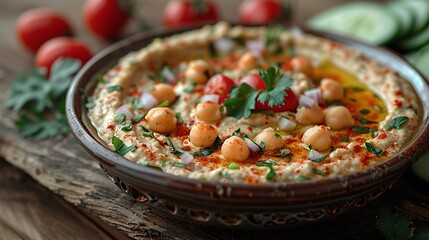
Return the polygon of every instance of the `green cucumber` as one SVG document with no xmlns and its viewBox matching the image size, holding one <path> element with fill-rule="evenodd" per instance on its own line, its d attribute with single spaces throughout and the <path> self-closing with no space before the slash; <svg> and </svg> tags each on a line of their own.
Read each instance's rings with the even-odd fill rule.
<svg viewBox="0 0 429 240">
<path fill-rule="evenodd" d="M 414 58 L 413 60 L 414 64 L 418 70 L 422 72 L 426 77 L 427 78 L 429 78 L 429 44 L 428 46 L 420 50 Z"/>
<path fill-rule="evenodd" d="M 350 2 L 329 9 L 314 16 L 309 19 L 308 24 L 310 27 L 334 32 L 345 35 L 353 36 L 361 40 L 374 44 L 382 45 L 391 42 L 399 32 L 399 28 L 398 23 L 392 13 L 386 10 L 379 4 L 371 2 Z"/>
<path fill-rule="evenodd" d="M 421 31 L 428 25 L 429 21 L 429 1 L 427 0 L 401 0 L 402 2 L 412 8 L 414 15 L 416 19 L 414 26 L 412 30 L 412 33 L 417 33 Z"/>
<path fill-rule="evenodd" d="M 415 17 L 413 8 L 411 7 L 403 1 L 401 0 L 395 0 L 397 1 L 392 1 L 388 3 L 387 4 L 388 10 L 390 10 L 397 21 L 399 26 L 399 32 L 397 37 L 401 37 L 406 35 L 412 31 L 415 23 Z"/>
<path fill-rule="evenodd" d="M 395 48 L 400 51 L 404 52 L 413 51 L 418 49 L 428 44 L 429 42 L 429 27 L 426 28 L 426 29 L 422 31 L 417 34 L 404 39 L 402 39 L 396 43 L 395 44 Z"/>
</svg>

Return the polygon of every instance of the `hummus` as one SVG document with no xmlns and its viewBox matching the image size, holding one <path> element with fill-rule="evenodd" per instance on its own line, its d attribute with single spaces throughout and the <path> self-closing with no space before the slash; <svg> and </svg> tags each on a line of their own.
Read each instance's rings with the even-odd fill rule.
<svg viewBox="0 0 429 240">
<path fill-rule="evenodd" d="M 156 40 L 140 51 L 129 53 L 117 65 L 102 76 L 87 104 L 89 118 L 99 135 L 112 149 L 129 160 L 167 173 L 195 179 L 256 184 L 261 183 L 310 181 L 362 171 L 381 163 L 397 153 L 417 127 L 419 103 L 413 89 L 398 73 L 364 56 L 356 50 L 319 37 L 277 27 L 232 27 L 225 23 L 215 25 Z"/>
</svg>

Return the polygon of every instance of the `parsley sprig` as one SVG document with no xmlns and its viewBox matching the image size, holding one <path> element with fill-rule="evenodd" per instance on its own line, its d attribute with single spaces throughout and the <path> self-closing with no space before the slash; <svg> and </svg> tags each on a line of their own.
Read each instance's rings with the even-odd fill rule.
<svg viewBox="0 0 429 240">
<path fill-rule="evenodd" d="M 21 136 L 26 137 L 34 136 L 38 139 L 43 139 L 52 138 L 60 135 L 65 136 L 70 132 L 66 119 L 65 112 L 65 101 L 66 93 L 70 85 L 73 76 L 80 67 L 80 62 L 77 60 L 65 58 L 58 60 L 53 64 L 49 80 L 46 80 L 46 73 L 45 69 L 35 69 L 29 72 L 24 72 L 18 75 L 12 84 L 6 95 L 5 106 L 20 114 L 15 123 Z"/>
<path fill-rule="evenodd" d="M 249 118 L 253 110 L 255 110 L 256 102 L 259 102 L 263 104 L 267 103 L 269 107 L 280 106 L 284 105 L 287 94 L 285 90 L 289 89 L 293 83 L 294 80 L 280 72 L 280 70 L 274 67 L 270 67 L 266 70 L 261 70 L 259 74 L 266 84 L 266 90 L 260 90 L 254 89 L 246 83 L 240 84 L 239 86 L 232 89 L 229 94 L 229 98 L 224 103 L 228 116 L 232 116 L 238 119 L 243 117 L 245 118 Z"/>
</svg>

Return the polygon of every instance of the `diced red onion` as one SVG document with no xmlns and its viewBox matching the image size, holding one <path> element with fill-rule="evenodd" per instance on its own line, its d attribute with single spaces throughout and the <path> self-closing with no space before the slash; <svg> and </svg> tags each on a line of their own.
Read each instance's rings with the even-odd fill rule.
<svg viewBox="0 0 429 240">
<path fill-rule="evenodd" d="M 304 95 L 301 95 L 299 99 L 299 104 L 307 108 L 312 108 L 313 105 L 316 104 L 316 101 L 313 99 Z"/>
<path fill-rule="evenodd" d="M 227 53 L 234 49 L 236 46 L 236 42 L 230 39 L 224 38 L 223 38 L 214 42 L 214 45 L 213 45 L 216 51 L 224 53 Z"/>
<path fill-rule="evenodd" d="M 148 110 L 158 105 L 159 103 L 159 102 L 155 97 L 150 94 L 146 92 L 143 92 L 140 97 L 139 99 L 139 103 L 143 105 L 145 110 Z"/>
<path fill-rule="evenodd" d="M 168 81 L 166 82 L 173 83 L 176 79 L 176 78 L 174 74 L 169 67 L 164 67 L 161 71 L 161 75 Z"/>
<path fill-rule="evenodd" d="M 323 157 L 323 154 L 322 154 L 317 151 L 313 149 L 311 149 L 307 157 L 307 159 L 312 160 L 314 160 L 319 159 Z"/>
<path fill-rule="evenodd" d="M 219 97 L 220 99 L 219 95 L 215 94 L 205 94 L 207 95 L 203 95 L 201 99 L 201 102 L 203 102 L 207 101 L 215 103 L 219 103 Z"/>
<path fill-rule="evenodd" d="M 127 119 L 131 119 L 133 116 L 133 114 L 129 109 L 127 105 L 123 105 L 119 107 L 116 111 L 116 113 L 121 114 L 125 114 L 125 115 Z"/>
<path fill-rule="evenodd" d="M 295 129 L 295 128 L 297 124 L 294 122 L 284 117 L 281 117 L 280 122 L 279 120 L 278 126 L 281 130 L 290 131 L 294 129 Z"/>
<path fill-rule="evenodd" d="M 321 90 L 318 88 L 313 88 L 315 89 L 311 89 L 304 92 L 304 95 L 311 98 L 317 103 L 321 103 Z"/>
<path fill-rule="evenodd" d="M 244 139 L 246 142 L 249 148 L 252 152 L 256 152 L 260 150 L 259 149 L 258 145 L 257 145 L 251 140 L 247 138 L 244 138 Z"/>
<path fill-rule="evenodd" d="M 302 143 L 298 144 L 305 149 L 308 150 L 310 150 L 309 146 L 306 144 Z"/>
<path fill-rule="evenodd" d="M 260 57 L 262 54 L 262 52 L 265 48 L 265 41 L 261 40 L 250 40 L 246 42 L 246 48 L 253 54 L 258 57 Z"/>
<path fill-rule="evenodd" d="M 184 152 L 181 156 L 180 154 L 180 159 L 183 164 L 187 164 L 186 165 L 191 163 L 192 161 L 193 163 L 193 155 L 188 152 Z"/>
</svg>

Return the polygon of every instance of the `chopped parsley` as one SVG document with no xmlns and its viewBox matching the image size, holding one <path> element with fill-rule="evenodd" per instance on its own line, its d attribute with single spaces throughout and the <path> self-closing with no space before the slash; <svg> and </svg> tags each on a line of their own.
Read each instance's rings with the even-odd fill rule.
<svg viewBox="0 0 429 240">
<path fill-rule="evenodd" d="M 140 126 L 142 129 L 142 134 L 144 137 L 148 137 L 156 139 L 156 138 L 153 132 L 150 131 L 143 126 L 141 124 Z"/>
<path fill-rule="evenodd" d="M 121 155 L 125 155 L 127 153 L 131 151 L 134 151 L 137 144 L 138 143 L 131 144 L 133 145 L 127 146 L 125 145 L 122 140 L 121 140 L 115 136 L 113 136 L 111 141 L 114 146 L 115 152 L 116 152 Z"/>
<path fill-rule="evenodd" d="M 233 179 L 231 175 L 230 175 L 228 171 L 220 173 L 220 177 L 226 179 L 230 180 L 231 182 Z"/>
<path fill-rule="evenodd" d="M 328 172 L 326 171 L 315 168 L 312 169 L 312 170 L 314 174 L 315 174 L 323 176 L 327 176 L 328 174 Z"/>
<path fill-rule="evenodd" d="M 370 113 L 371 111 L 367 109 L 364 109 L 360 110 L 360 113 L 364 115 L 366 115 Z"/>
<path fill-rule="evenodd" d="M 377 122 L 369 120 L 359 115 L 357 117 L 358 121 L 362 123 L 367 124 L 377 123 Z"/>
<path fill-rule="evenodd" d="M 167 138 L 167 139 L 170 144 L 170 145 L 172 148 L 171 152 L 175 155 L 177 156 L 181 156 L 184 152 L 185 154 L 185 151 L 179 148 L 174 145 L 170 138 Z"/>
<path fill-rule="evenodd" d="M 278 154 L 276 154 L 276 156 L 284 159 L 288 161 L 292 160 L 291 159 L 291 155 L 292 155 L 290 150 L 288 149 L 282 148 Z"/>
<path fill-rule="evenodd" d="M 257 167 L 261 167 L 264 166 L 269 168 L 269 172 L 266 177 L 267 180 L 271 180 L 277 175 L 274 169 L 273 170 L 273 165 L 277 165 L 279 164 L 275 161 L 271 159 L 266 159 L 268 160 L 260 161 L 256 164 Z"/>
<path fill-rule="evenodd" d="M 141 160 L 136 163 L 142 166 L 152 168 L 156 170 L 163 171 L 163 169 L 159 166 L 149 164 L 147 161 Z"/>
<path fill-rule="evenodd" d="M 353 126 L 352 129 L 352 131 L 359 133 L 370 133 L 370 131 L 371 129 L 365 126 Z M 374 130 L 373 128 L 372 130 Z"/>
<path fill-rule="evenodd" d="M 126 115 L 122 113 L 120 114 L 119 114 L 114 117 L 115 119 L 116 120 L 117 120 L 119 124 L 124 124 L 126 117 Z"/>
<path fill-rule="evenodd" d="M 245 138 L 246 138 L 256 145 L 259 149 L 259 152 L 257 152 L 261 155 L 263 154 L 266 144 L 265 142 L 261 141 L 259 144 L 255 142 L 255 141 L 251 139 L 246 136 Z"/>
<path fill-rule="evenodd" d="M 169 100 L 165 101 L 157 105 L 157 107 L 168 107 L 169 105 L 169 101 L 167 101 Z"/>
<path fill-rule="evenodd" d="M 182 168 L 186 167 L 186 165 L 182 163 L 178 162 L 174 162 L 173 164 L 172 162 L 172 166 L 175 167 Z"/>
<path fill-rule="evenodd" d="M 305 176 L 299 175 L 295 177 L 295 181 L 298 182 L 303 182 L 308 181 L 311 179 Z"/>
<path fill-rule="evenodd" d="M 118 85 L 113 85 L 108 87 L 107 86 L 107 91 L 110 93 L 116 91 L 120 91 L 122 90 L 122 86 Z"/>
<path fill-rule="evenodd" d="M 366 149 L 368 150 L 366 151 L 373 153 L 375 155 L 380 156 L 384 154 L 385 152 L 384 150 L 374 147 L 371 143 L 367 142 L 364 143 Z"/>
<path fill-rule="evenodd" d="M 200 152 L 194 152 L 193 155 L 196 156 L 207 156 L 213 153 L 218 147 L 222 145 L 223 142 L 222 141 L 218 136 L 215 140 L 214 144 L 210 147 L 207 148 Z"/>
<path fill-rule="evenodd" d="M 141 113 L 143 114 L 138 114 L 136 115 L 131 119 L 132 123 L 137 123 L 141 121 L 145 116 L 145 114 Z"/>
<path fill-rule="evenodd" d="M 393 128 L 395 128 L 400 129 L 405 123 L 409 121 L 409 118 L 405 116 L 394 117 L 385 127 L 385 130 L 389 131 L 390 130 Z"/>
<path fill-rule="evenodd" d="M 239 166 L 238 164 L 234 162 L 230 162 L 227 166 L 226 168 L 232 170 L 236 170 L 240 168 L 240 164 Z"/>
<path fill-rule="evenodd" d="M 121 130 L 125 131 L 129 131 L 132 130 L 132 126 L 131 122 L 125 122 L 124 124 L 126 125 L 122 127 Z"/>
<path fill-rule="evenodd" d="M 343 135 L 342 138 L 342 142 L 349 142 L 349 136 L 347 135 Z"/>
<path fill-rule="evenodd" d="M 284 102 L 287 95 L 285 90 L 290 88 L 293 83 L 293 79 L 281 73 L 279 69 L 272 66 L 265 70 L 261 70 L 259 74 L 263 79 L 266 85 L 266 90 L 258 90 L 254 89 L 245 83 L 239 85 L 238 87 L 232 88 L 229 94 L 229 98 L 224 103 L 228 116 L 232 116 L 238 119 L 243 117 L 245 118 L 249 118 L 253 110 L 255 110 L 256 102 L 263 104 L 268 104 L 269 107 L 281 106 L 286 103 Z"/>
</svg>

